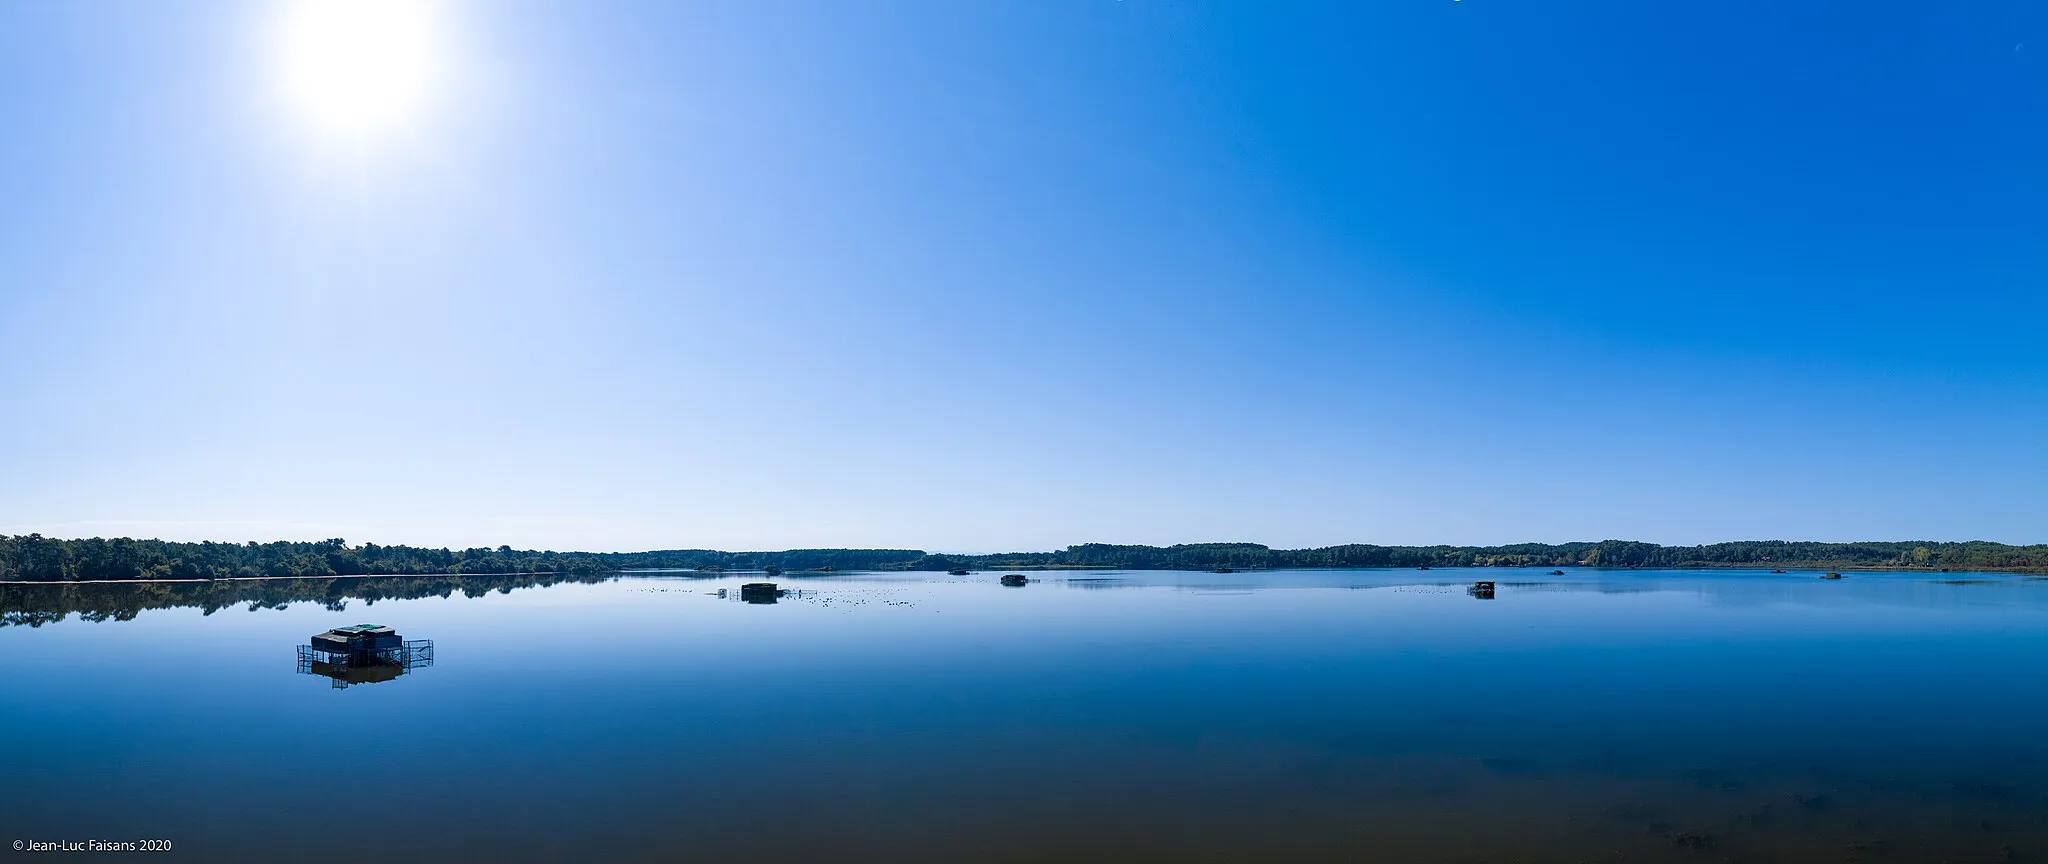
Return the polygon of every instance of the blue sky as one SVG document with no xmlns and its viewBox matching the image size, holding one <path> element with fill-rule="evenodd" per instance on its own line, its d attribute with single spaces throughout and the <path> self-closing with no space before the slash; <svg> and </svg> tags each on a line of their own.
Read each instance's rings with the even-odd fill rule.
<svg viewBox="0 0 2048 864">
<path fill-rule="evenodd" d="M 2030 0 L 1955 5 L 1475 1 L 1313 5 L 1090 0 L 1002 3 L 432 3 L 432 78 L 401 120 L 351 138 L 321 127 L 279 87 L 286 3 L 0 2 L 0 531 L 232 540 L 340 536 L 359 542 L 601 549 L 880 546 L 990 552 L 1091 542 L 1476 543 L 1628 538 L 1680 544 L 1744 538 L 2048 540 L 2048 65 L 2048 8 Z"/>
</svg>

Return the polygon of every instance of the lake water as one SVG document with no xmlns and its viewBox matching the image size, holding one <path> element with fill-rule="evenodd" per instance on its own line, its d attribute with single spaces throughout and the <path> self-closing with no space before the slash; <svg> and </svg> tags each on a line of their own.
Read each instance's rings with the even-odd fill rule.
<svg viewBox="0 0 2048 864">
<path fill-rule="evenodd" d="M 741 576 L 648 575 L 368 602 L 378 580 L 332 580 L 302 591 L 266 586 L 0 588 L 0 841 L 171 840 L 174 860 L 323 861 L 370 849 L 404 860 L 999 861 L 2044 861 L 2048 848 L 2048 582 L 2007 575 L 1851 574 L 1837 582 L 1810 573 L 1437 571 L 1054 572 L 1005 588 L 994 573 L 783 576 L 777 603 L 740 603 Z M 320 630 L 365 621 L 435 642 L 435 665 L 345 690 L 297 669 L 295 647 Z M 1492 600 L 1466 592 L 1475 579 L 1500 581 Z"/>
</svg>

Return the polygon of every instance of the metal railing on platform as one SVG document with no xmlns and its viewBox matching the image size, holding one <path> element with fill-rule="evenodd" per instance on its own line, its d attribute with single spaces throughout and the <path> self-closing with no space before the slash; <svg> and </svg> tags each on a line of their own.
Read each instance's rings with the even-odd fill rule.
<svg viewBox="0 0 2048 864">
<path fill-rule="evenodd" d="M 401 647 L 375 651 L 345 652 L 326 651 L 307 644 L 296 645 L 296 671 L 300 674 L 318 675 L 329 678 L 333 687 L 343 690 L 355 683 L 372 683 L 375 679 L 348 681 L 351 671 L 381 669 L 389 670 L 392 677 L 435 665 L 436 654 L 434 640 L 405 640 Z"/>
</svg>

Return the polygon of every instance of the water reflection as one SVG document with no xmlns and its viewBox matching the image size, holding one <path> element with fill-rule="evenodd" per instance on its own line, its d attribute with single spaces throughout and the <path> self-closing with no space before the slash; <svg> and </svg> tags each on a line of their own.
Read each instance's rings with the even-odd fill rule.
<svg viewBox="0 0 2048 864">
<path fill-rule="evenodd" d="M 208 615 L 243 604 L 251 611 L 284 609 L 296 603 L 314 603 L 333 612 L 345 611 L 357 599 L 368 605 L 383 601 L 456 596 L 472 597 L 568 583 L 592 584 L 620 578 L 612 575 L 517 574 L 513 575 L 436 575 L 129 583 L 40 583 L 0 582 L 0 627 L 17 626 L 37 627 L 75 617 L 88 622 L 127 621 L 150 609 L 197 608 Z"/>
<path fill-rule="evenodd" d="M 309 805 L 277 791 L 311 776 L 374 775 L 436 806 L 379 812 L 379 840 L 421 860 L 953 860 L 1816 861 L 2045 860 L 2048 846 L 2048 740 L 2034 734 L 2048 700 L 2048 583 L 1994 574 L 1857 574 L 1826 582 L 1812 574 L 1466 570 L 1030 573 L 1030 590 L 1008 590 L 999 574 L 784 574 L 773 583 L 776 610 L 737 609 L 762 574 L 667 574 L 596 580 L 337 580 L 209 585 L 0 587 L 0 608 L 47 626 L 0 628 L 0 736 L 37 745 L 0 749 L 0 809 L 10 829 L 77 836 L 169 834 L 200 860 L 313 860 L 350 854 L 350 836 L 303 830 Z M 407 685 L 354 689 L 347 699 L 361 716 L 431 719 L 371 741 L 302 722 L 337 706 L 326 689 L 280 671 L 281 648 L 342 622 L 327 606 L 369 600 L 401 631 L 486 647 Z M 320 676 L 353 686 L 394 670 L 327 659 Z M 177 644 L 186 676 L 132 659 Z M 755 832 L 764 801 L 801 816 Z M 1497 600 L 1470 602 L 1480 581 L 1495 581 Z"/>
<path fill-rule="evenodd" d="M 374 624 L 361 624 L 335 628 L 313 635 L 307 643 L 297 646 L 297 671 L 301 674 L 317 675 L 330 679 L 333 689 L 345 689 L 351 686 L 391 681 L 414 670 L 433 666 L 435 662 L 435 643 L 431 640 L 406 640 L 392 628 Z"/>
<path fill-rule="evenodd" d="M 1110 577 L 1090 576 L 1092 577 L 1069 577 L 1061 580 L 1064 585 L 1073 588 L 1093 590 L 1100 589 L 1112 589 L 1130 587 L 1142 587 L 1142 583 L 1135 583 L 1130 579 L 1115 577 Z"/>
<path fill-rule="evenodd" d="M 781 588 L 775 583 L 746 583 L 735 589 L 722 587 L 708 593 L 716 598 L 756 605 L 773 605 L 784 599 L 793 599 L 798 600 L 816 597 L 819 592 L 811 590 Z"/>
<path fill-rule="evenodd" d="M 1016 572 L 982 583 L 1012 587 L 1035 583 L 1084 591 L 1163 588 L 1217 595 L 1312 589 L 1461 591 L 1476 599 L 1492 599 L 1531 592 L 1604 594 L 1685 593 L 1718 605 L 1743 607 L 1790 603 L 1843 603 L 1907 607 L 1996 607 L 2015 602 L 2048 606 L 2048 577 L 2002 574 L 1848 573 L 1842 580 L 1818 580 L 1815 572 L 1723 571 L 1605 571 L 1585 569 L 1541 580 L 1494 580 L 1494 567 L 1437 570 L 1288 570 L 1225 574 L 1189 571 L 1117 571 L 1031 577 Z M 127 621 L 150 609 L 196 608 L 208 615 L 241 605 L 251 611 L 278 610 L 309 602 L 334 613 L 362 604 L 433 597 L 474 597 L 563 584 L 598 584 L 621 578 L 730 582 L 736 573 L 682 571 L 658 573 L 566 576 L 550 574 L 476 576 L 434 575 L 153 583 L 0 583 L 0 627 L 37 627 L 71 618 L 91 622 Z M 795 591 L 770 582 L 765 590 L 741 585 L 716 589 L 717 596 L 764 605 L 847 584 L 924 584 L 934 573 L 817 572 L 787 575 L 813 587 Z"/>
</svg>

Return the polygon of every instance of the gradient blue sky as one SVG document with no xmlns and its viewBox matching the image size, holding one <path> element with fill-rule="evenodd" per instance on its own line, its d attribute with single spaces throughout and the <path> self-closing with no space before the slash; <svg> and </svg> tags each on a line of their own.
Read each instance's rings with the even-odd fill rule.
<svg viewBox="0 0 2048 864">
<path fill-rule="evenodd" d="M 1305 4 L 1084 0 L 1020 2 L 439 2 L 441 76 L 416 117 L 357 148 L 324 139 L 277 96 L 276 2 L 0 1 L 0 531 L 232 540 L 281 538 L 587 549 L 901 546 L 950 551 L 1041 550 L 1077 542 L 1476 543 L 1624 538 L 1680 543 L 1746 538 L 2048 540 L 2048 7 L 2034 0 L 1955 4 L 1486 0 Z"/>
</svg>

